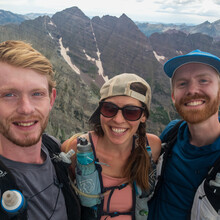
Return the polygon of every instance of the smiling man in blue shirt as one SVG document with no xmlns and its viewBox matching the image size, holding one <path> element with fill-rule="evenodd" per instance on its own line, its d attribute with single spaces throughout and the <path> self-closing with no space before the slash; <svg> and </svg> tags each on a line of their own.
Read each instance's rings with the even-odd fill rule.
<svg viewBox="0 0 220 220">
<path fill-rule="evenodd" d="M 196 191 L 205 178 L 209 170 L 214 163 L 220 156 L 220 127 L 218 113 L 220 98 L 220 59 L 212 54 L 196 50 L 184 55 L 175 57 L 169 60 L 164 66 L 165 73 L 171 78 L 172 90 L 171 98 L 179 114 L 185 121 L 180 125 L 177 136 L 177 140 L 173 147 L 171 157 L 168 158 L 164 172 L 164 180 L 158 192 L 150 203 L 150 211 L 148 220 L 177 220 L 196 219 L 195 216 L 198 215 L 202 219 L 200 210 L 196 207 L 198 213 L 193 210 L 191 211 Z M 175 125 L 176 121 L 171 121 L 161 135 L 161 141 L 165 138 L 169 130 Z"/>
</svg>

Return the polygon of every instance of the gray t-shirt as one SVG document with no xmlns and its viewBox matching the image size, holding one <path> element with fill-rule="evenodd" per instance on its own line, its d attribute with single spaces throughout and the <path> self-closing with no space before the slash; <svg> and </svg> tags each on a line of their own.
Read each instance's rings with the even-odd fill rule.
<svg viewBox="0 0 220 220">
<path fill-rule="evenodd" d="M 0 159 L 10 170 L 15 177 L 17 185 L 21 190 L 27 201 L 28 207 L 28 219 L 31 220 L 49 220 L 47 219 L 56 220 L 67 220 L 67 214 L 66 210 L 64 197 L 61 189 L 57 185 L 58 182 L 54 167 L 50 159 L 48 151 L 45 146 L 42 145 L 42 152 L 46 158 L 43 164 L 30 164 L 17 162 L 7 159 L 0 155 Z"/>
</svg>

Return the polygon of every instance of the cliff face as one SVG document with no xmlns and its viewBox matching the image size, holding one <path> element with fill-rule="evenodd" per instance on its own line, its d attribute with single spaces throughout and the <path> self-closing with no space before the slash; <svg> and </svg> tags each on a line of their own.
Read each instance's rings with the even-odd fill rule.
<svg viewBox="0 0 220 220">
<path fill-rule="evenodd" d="M 123 14 L 122 16 L 117 19 L 107 16 L 100 19 L 93 19 L 92 23 L 98 46 L 101 53 L 101 59 L 103 63 L 105 74 L 111 77 L 117 74 L 124 72 L 133 72 L 138 74 L 148 79 L 152 78 L 153 74 L 152 69 L 157 65 L 157 61 L 153 55 L 152 48 L 149 41 L 146 37 L 137 27 L 132 20 Z"/>
<path fill-rule="evenodd" d="M 89 117 L 96 108 L 99 98 L 98 92 L 100 87 L 106 79 L 118 74 L 125 72 L 132 72 L 141 76 L 148 81 L 151 86 L 153 95 L 150 116 L 148 123 L 148 131 L 159 134 L 170 120 L 178 117 L 170 99 L 170 81 L 163 72 L 163 64 L 169 59 L 177 55 L 184 54 L 196 49 L 207 51 L 220 56 L 220 41 L 214 40 L 212 36 L 199 33 L 190 34 L 182 31 L 173 29 L 168 31 L 155 33 L 148 37 L 144 35 L 133 21 L 124 14 L 119 18 L 111 16 L 88 18 L 82 11 L 75 7 L 57 13 L 51 17 L 45 16 L 23 22 L 19 25 L 12 24 L 10 25 L 0 26 L 0 41 L 12 39 L 23 40 L 31 43 L 34 47 L 45 55 L 52 63 L 56 72 L 57 86 L 57 98 L 52 112 L 47 131 L 62 140 L 77 132 L 89 130 L 88 121 Z"/>
<path fill-rule="evenodd" d="M 91 20 L 87 17 L 77 8 L 74 7 L 55 14 L 52 18 L 52 22 L 56 25 L 55 33 L 59 33 L 58 37 L 62 38 L 63 46 L 69 49 L 68 54 L 75 65 L 80 67 L 80 71 L 87 74 L 93 79 L 97 79 L 97 73 L 99 70 L 95 61 L 100 60 L 103 70 L 103 74 L 110 77 L 123 72 L 134 72 L 151 79 L 153 74 L 152 69 L 158 64 L 153 54 L 152 49 L 147 38 L 137 27 L 133 21 L 123 14 L 120 18 L 109 16 L 104 16 L 103 18 L 95 17 Z M 100 87 L 100 82 L 96 84 Z"/>
</svg>

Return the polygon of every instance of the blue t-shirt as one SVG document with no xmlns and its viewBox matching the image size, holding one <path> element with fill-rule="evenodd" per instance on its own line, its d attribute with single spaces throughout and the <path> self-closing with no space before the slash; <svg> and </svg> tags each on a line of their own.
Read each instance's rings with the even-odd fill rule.
<svg viewBox="0 0 220 220">
<path fill-rule="evenodd" d="M 164 181 L 161 186 L 156 197 L 150 201 L 149 207 L 150 211 L 148 220 L 184 220 L 189 219 L 191 209 L 195 193 L 198 187 L 206 176 L 209 170 L 214 163 L 220 156 L 220 137 L 212 144 L 200 147 L 195 146 L 190 144 L 189 139 L 189 131 L 187 123 L 183 122 L 179 128 L 177 137 L 177 141 L 173 148 L 171 157 L 168 160 L 165 168 L 164 175 Z M 168 131 L 173 127 L 177 120 L 170 122 L 162 133 L 160 137 L 162 142 Z"/>
</svg>

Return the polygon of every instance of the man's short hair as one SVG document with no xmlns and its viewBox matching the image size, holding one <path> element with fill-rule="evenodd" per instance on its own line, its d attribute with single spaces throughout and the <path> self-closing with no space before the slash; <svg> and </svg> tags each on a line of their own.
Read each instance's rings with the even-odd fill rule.
<svg viewBox="0 0 220 220">
<path fill-rule="evenodd" d="M 52 65 L 48 59 L 39 52 L 33 48 L 32 47 L 31 45 L 22 41 L 16 41 L 11 40 L 0 43 L 0 62 L 6 63 L 13 66 L 28 69 L 30 69 L 37 72 L 38 73 L 46 76 L 48 80 L 49 89 L 49 93 L 51 93 L 53 88 L 55 88 L 56 84 L 54 77 L 55 73 L 54 73 Z"/>
</svg>

